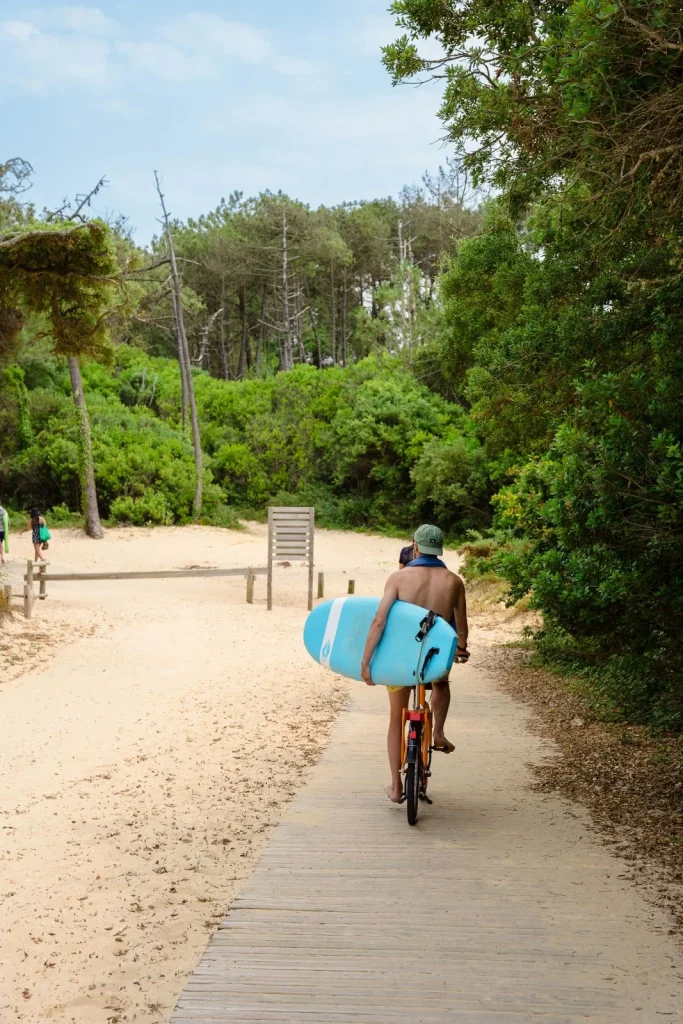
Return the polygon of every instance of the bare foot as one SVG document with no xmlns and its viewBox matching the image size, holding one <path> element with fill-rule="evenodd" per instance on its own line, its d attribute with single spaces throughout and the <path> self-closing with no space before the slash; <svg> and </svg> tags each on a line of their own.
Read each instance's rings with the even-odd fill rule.
<svg viewBox="0 0 683 1024">
<path fill-rule="evenodd" d="M 450 753 L 454 752 L 456 746 L 449 741 L 448 741 L 444 735 L 438 736 L 435 734 L 433 738 L 433 747 L 437 750 Z"/>
<path fill-rule="evenodd" d="M 392 802 L 397 804 L 401 802 L 403 794 L 401 787 L 396 788 L 392 786 L 387 786 L 389 787 L 385 787 L 385 791 L 388 797 Z"/>
</svg>

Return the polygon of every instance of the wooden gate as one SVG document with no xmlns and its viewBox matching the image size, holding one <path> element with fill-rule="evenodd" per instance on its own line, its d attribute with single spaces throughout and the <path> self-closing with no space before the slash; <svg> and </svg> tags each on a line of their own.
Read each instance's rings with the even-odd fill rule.
<svg viewBox="0 0 683 1024">
<path fill-rule="evenodd" d="M 273 567 L 275 561 L 282 560 L 305 562 L 308 566 L 308 610 L 313 608 L 314 543 L 315 507 L 271 507 L 268 511 L 268 557 L 267 602 L 268 611 L 272 609 Z"/>
</svg>

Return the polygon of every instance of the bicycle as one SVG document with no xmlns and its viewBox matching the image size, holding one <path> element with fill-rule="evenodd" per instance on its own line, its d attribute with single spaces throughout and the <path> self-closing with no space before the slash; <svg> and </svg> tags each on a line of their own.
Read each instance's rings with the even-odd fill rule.
<svg viewBox="0 0 683 1024">
<path fill-rule="evenodd" d="M 430 704 L 427 700 L 427 688 L 424 682 L 420 682 L 413 690 L 413 709 L 403 709 L 403 722 L 402 760 L 404 776 L 404 797 L 407 807 L 407 817 L 409 825 L 414 826 L 418 819 L 420 800 L 430 805 L 434 803 L 427 794 L 428 783 L 431 773 L 433 716 Z"/>
<path fill-rule="evenodd" d="M 413 709 L 406 708 L 403 712 L 402 746 L 401 761 L 403 766 L 404 780 L 403 802 L 407 804 L 407 817 L 409 825 L 413 826 L 417 823 L 420 803 L 433 804 L 427 792 L 431 771 L 432 756 L 435 749 L 433 745 L 433 716 L 430 702 L 426 696 L 432 685 L 424 682 L 427 666 L 439 649 L 431 648 L 422 661 L 425 642 L 437 616 L 430 611 L 420 625 L 420 631 L 415 638 L 421 643 L 416 674 L 418 681 L 413 690 Z M 469 653 L 464 650 L 459 656 L 457 647 L 454 662 L 464 664 L 469 658 Z"/>
</svg>

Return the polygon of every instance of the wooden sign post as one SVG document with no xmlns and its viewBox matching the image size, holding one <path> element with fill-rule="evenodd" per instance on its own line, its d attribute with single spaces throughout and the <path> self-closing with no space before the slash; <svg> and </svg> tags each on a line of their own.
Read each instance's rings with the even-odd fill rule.
<svg viewBox="0 0 683 1024">
<path fill-rule="evenodd" d="M 314 507 L 271 507 L 268 511 L 268 558 L 267 603 L 268 610 L 272 610 L 273 570 L 274 562 L 281 559 L 303 562 L 308 565 L 308 610 L 313 608 L 314 553 L 314 539 L 315 511 Z"/>
</svg>

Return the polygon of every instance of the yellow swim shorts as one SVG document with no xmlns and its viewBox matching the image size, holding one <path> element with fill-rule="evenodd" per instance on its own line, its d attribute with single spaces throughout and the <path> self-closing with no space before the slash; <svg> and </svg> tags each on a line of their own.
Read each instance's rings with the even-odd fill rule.
<svg viewBox="0 0 683 1024">
<path fill-rule="evenodd" d="M 414 687 L 392 686 L 386 686 L 386 690 L 389 692 L 397 692 L 404 689 L 411 689 Z M 446 676 L 437 681 L 438 684 L 444 684 L 450 682 L 449 676 Z M 428 690 L 432 688 L 432 684 L 426 684 L 426 687 Z"/>
</svg>

